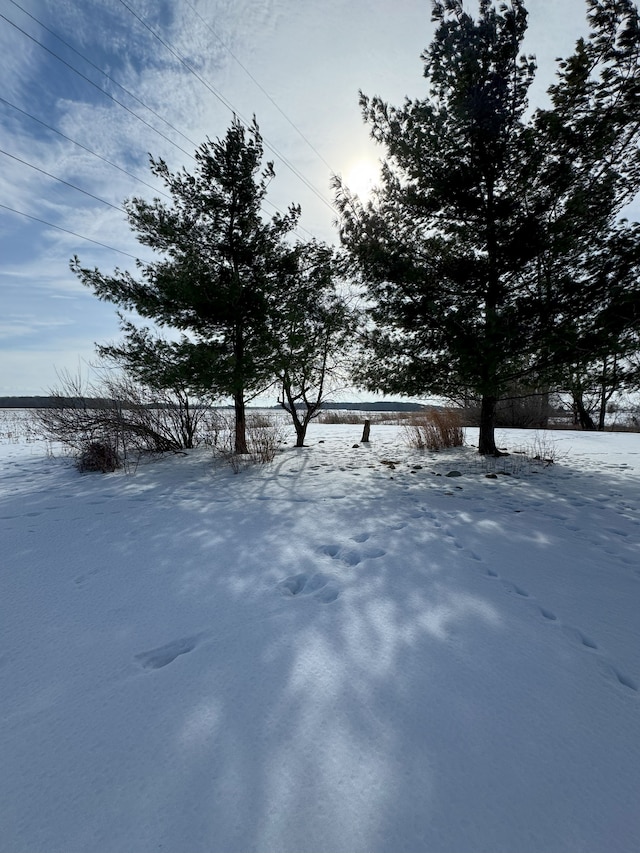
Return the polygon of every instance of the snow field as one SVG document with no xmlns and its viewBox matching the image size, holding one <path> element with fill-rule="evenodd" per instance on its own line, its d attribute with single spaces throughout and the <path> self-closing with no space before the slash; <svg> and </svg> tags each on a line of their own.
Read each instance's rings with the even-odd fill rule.
<svg viewBox="0 0 640 853">
<path fill-rule="evenodd" d="M 399 428 L 373 425 L 371 445 L 356 447 L 361 427 L 313 425 L 305 450 L 286 446 L 271 465 L 234 474 L 200 450 L 138 466 L 135 474 L 79 475 L 66 459 L 48 459 L 36 445 L 0 446 L 1 620 L 0 851 L 21 851 L 308 851 L 632 851 L 640 849 L 640 483 L 640 435 L 552 433 L 562 461 L 549 467 L 499 459 L 493 480 L 471 446 L 434 455 L 406 448 Z M 527 433 L 505 430 L 501 442 L 510 448 L 526 443 Z"/>
</svg>

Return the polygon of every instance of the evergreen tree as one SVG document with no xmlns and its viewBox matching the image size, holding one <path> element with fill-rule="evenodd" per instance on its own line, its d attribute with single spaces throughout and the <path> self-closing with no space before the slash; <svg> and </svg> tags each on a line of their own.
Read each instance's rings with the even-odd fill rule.
<svg viewBox="0 0 640 853">
<path fill-rule="evenodd" d="M 381 183 L 371 202 L 363 205 L 337 182 L 342 241 L 358 266 L 372 298 L 374 328 L 366 335 L 367 357 L 360 378 L 372 390 L 417 395 L 429 392 L 452 396 L 468 389 L 481 398 L 479 452 L 497 454 L 494 436 L 496 403 L 516 379 L 537 384 L 575 357 L 576 347 L 603 351 L 612 332 L 633 321 L 639 303 L 631 274 L 614 283 L 623 296 L 624 310 L 611 298 L 611 276 L 598 274 L 612 228 L 622 205 L 636 194 L 639 186 L 637 145 L 640 131 L 638 14 L 630 0 L 587 0 L 592 31 L 588 41 L 579 42 L 573 59 L 561 66 L 550 110 L 528 115 L 527 93 L 536 71 L 534 58 L 520 54 L 528 19 L 523 0 L 495 6 L 488 0 L 480 0 L 477 20 L 464 11 L 462 0 L 433 0 L 434 40 L 423 56 L 428 97 L 395 107 L 361 95 L 361 107 L 374 139 L 387 148 Z M 631 270 L 635 235 L 628 231 L 617 247 L 625 245 L 626 261 L 615 261 Z"/>
<path fill-rule="evenodd" d="M 292 206 L 285 215 L 266 220 L 261 214 L 261 205 L 274 174 L 273 163 L 262 167 L 263 145 L 256 122 L 248 129 L 235 119 L 222 140 L 204 142 L 195 153 L 195 172 L 171 173 L 165 161 L 151 159 L 151 171 L 163 180 L 173 200 L 170 206 L 156 198 L 150 203 L 137 197 L 125 203 L 128 219 L 140 242 L 161 254 L 158 262 L 139 263 L 140 279 L 118 269 L 111 275 L 84 268 L 75 257 L 70 267 L 97 296 L 154 321 L 155 325 L 182 333 L 178 341 L 167 340 L 152 330 L 121 319 L 125 340 L 121 345 L 102 348 L 103 354 L 117 356 L 133 375 L 153 386 L 174 386 L 179 381 L 203 394 L 233 397 L 235 412 L 235 453 L 247 453 L 245 411 L 246 398 L 273 383 L 273 354 L 268 319 L 286 255 L 283 242 L 298 220 L 299 208 Z"/>
</svg>

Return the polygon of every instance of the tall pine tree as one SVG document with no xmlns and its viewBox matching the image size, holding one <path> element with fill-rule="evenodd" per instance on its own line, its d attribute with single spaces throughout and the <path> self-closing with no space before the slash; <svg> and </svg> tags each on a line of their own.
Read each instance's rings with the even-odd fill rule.
<svg viewBox="0 0 640 853">
<path fill-rule="evenodd" d="M 154 321 L 157 326 L 181 332 L 180 340 L 170 342 L 153 331 L 123 320 L 124 343 L 103 349 L 104 354 L 117 356 L 132 374 L 149 383 L 181 381 L 203 393 L 233 397 L 235 412 L 235 453 L 247 453 L 245 410 L 246 399 L 273 382 L 272 348 L 268 319 L 284 262 L 288 263 L 284 240 L 297 222 L 300 210 L 292 205 L 286 215 L 265 220 L 260 209 L 274 172 L 272 163 L 262 166 L 263 146 L 257 123 L 247 129 L 236 119 L 222 139 L 203 143 L 195 153 L 196 171 L 172 173 L 164 161 L 151 159 L 151 171 L 164 181 L 173 203 L 135 198 L 125 203 L 128 219 L 140 242 L 160 254 L 158 262 L 138 263 L 140 279 L 118 269 L 111 275 L 82 267 L 76 257 L 71 264 L 72 271 L 101 298 Z"/>
<path fill-rule="evenodd" d="M 636 310 L 637 295 L 628 296 L 632 277 L 625 279 L 626 318 L 602 310 L 606 277 L 594 275 L 584 248 L 604 245 L 622 202 L 637 193 L 638 81 L 637 11 L 630 0 L 587 0 L 592 28 L 589 40 L 578 44 L 577 55 L 585 52 L 591 62 L 571 61 L 562 68 L 550 111 L 528 115 L 527 94 L 536 70 L 534 58 L 521 54 L 528 16 L 522 0 L 496 6 L 489 0 L 480 0 L 477 19 L 464 10 L 462 0 L 433 0 L 434 40 L 423 56 L 428 95 L 397 107 L 361 95 L 361 107 L 374 139 L 386 148 L 381 185 L 368 204 L 362 205 L 337 183 L 342 240 L 358 266 L 371 298 L 373 327 L 366 337 L 367 353 L 359 378 L 371 388 L 393 393 L 458 395 L 468 389 L 481 398 L 479 452 L 497 454 L 494 434 L 496 403 L 515 380 L 552 375 L 579 346 L 605 347 L 606 327 L 630 321 Z M 575 325 L 588 307 L 589 324 Z M 599 145 L 586 133 L 587 129 L 601 135 Z"/>
</svg>

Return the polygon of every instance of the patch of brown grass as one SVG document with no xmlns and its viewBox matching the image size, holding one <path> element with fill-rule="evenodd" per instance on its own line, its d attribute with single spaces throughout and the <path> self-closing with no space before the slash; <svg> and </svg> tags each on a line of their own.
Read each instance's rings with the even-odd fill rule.
<svg viewBox="0 0 640 853">
<path fill-rule="evenodd" d="M 407 444 L 414 449 L 435 451 L 440 449 L 463 446 L 464 442 L 464 430 L 461 423 L 460 415 L 457 411 L 449 409 L 418 412 L 412 414 L 407 423 L 403 425 L 403 430 Z"/>
</svg>

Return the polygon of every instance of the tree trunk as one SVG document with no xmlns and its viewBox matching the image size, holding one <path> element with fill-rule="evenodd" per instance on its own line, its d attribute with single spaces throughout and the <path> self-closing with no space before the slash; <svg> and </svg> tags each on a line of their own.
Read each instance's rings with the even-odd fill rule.
<svg viewBox="0 0 640 853">
<path fill-rule="evenodd" d="M 581 429 L 589 431 L 596 431 L 596 426 L 590 414 L 587 410 L 583 408 L 579 408 L 579 420 Z"/>
<path fill-rule="evenodd" d="M 600 431 L 604 431 L 606 423 L 606 412 L 607 402 L 604 398 L 604 391 L 603 393 L 603 397 L 600 404 L 597 429 Z"/>
<path fill-rule="evenodd" d="M 234 452 L 237 454 L 247 454 L 248 450 L 246 436 L 246 420 L 244 395 L 242 391 L 234 393 L 235 423 L 235 439 Z"/>
<path fill-rule="evenodd" d="M 589 431 L 596 431 L 596 426 L 589 412 L 586 408 L 581 393 L 574 392 L 573 397 L 574 412 L 577 416 L 577 421 L 579 422 L 581 429 Z M 574 415 L 574 424 L 576 419 Z"/>
<path fill-rule="evenodd" d="M 480 454 L 496 456 L 500 455 L 495 443 L 495 418 L 497 399 L 496 397 L 483 395 L 481 403 L 479 439 L 478 449 Z"/>
<path fill-rule="evenodd" d="M 298 420 L 294 420 L 294 425 L 296 432 L 296 447 L 300 448 L 305 446 L 304 443 L 305 441 L 307 424 L 303 421 Z"/>
<path fill-rule="evenodd" d="M 609 402 L 619 385 L 618 357 L 614 354 L 611 364 L 606 356 L 603 360 L 603 367 L 600 380 L 600 402 L 598 422 L 598 430 L 603 431 L 606 425 L 607 406 Z"/>
<path fill-rule="evenodd" d="M 541 404 L 540 418 L 539 422 L 540 428 L 547 429 L 549 425 L 550 397 L 550 392 L 546 390 L 542 393 Z"/>
<path fill-rule="evenodd" d="M 282 381 L 283 392 L 282 397 L 279 401 L 280 405 L 289 413 L 292 419 L 296 434 L 296 442 L 295 447 L 301 448 L 305 446 L 306 431 L 310 420 L 311 415 L 308 404 L 304 417 L 300 419 L 296 405 L 296 401 L 293 395 L 291 387 L 291 383 L 287 372 L 285 371 Z"/>
</svg>

